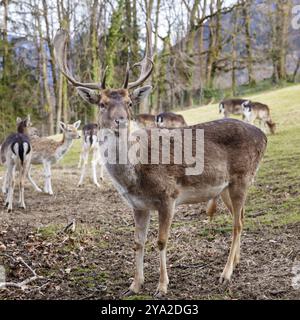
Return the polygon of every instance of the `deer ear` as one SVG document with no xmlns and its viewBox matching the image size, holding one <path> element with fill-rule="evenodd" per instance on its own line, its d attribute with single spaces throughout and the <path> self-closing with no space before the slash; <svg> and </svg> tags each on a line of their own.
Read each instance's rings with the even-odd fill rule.
<svg viewBox="0 0 300 320">
<path fill-rule="evenodd" d="M 31 122 L 31 118 L 29 113 L 26 118 L 26 124 L 27 126 L 31 126 L 32 125 Z"/>
<path fill-rule="evenodd" d="M 81 121 L 82 120 L 79 120 L 77 121 L 72 125 L 77 129 L 80 127 Z"/>
<path fill-rule="evenodd" d="M 62 131 L 65 131 L 67 126 L 66 125 L 64 122 L 60 121 L 59 124 L 60 127 Z"/>
<path fill-rule="evenodd" d="M 77 87 L 77 90 L 79 94 L 83 99 L 91 104 L 98 104 L 100 100 L 100 97 L 101 95 L 93 90 L 87 88 L 81 87 Z"/>
<path fill-rule="evenodd" d="M 19 117 L 16 118 L 16 123 L 17 125 L 21 123 L 22 119 Z"/>
<path fill-rule="evenodd" d="M 148 85 L 141 87 L 134 90 L 132 94 L 132 98 L 137 102 L 141 102 L 144 99 L 150 94 L 152 90 L 152 86 Z"/>
</svg>

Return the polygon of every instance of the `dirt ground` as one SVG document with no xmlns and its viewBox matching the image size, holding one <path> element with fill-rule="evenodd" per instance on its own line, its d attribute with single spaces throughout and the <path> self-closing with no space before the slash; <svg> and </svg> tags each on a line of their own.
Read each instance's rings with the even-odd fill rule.
<svg viewBox="0 0 300 320">
<path fill-rule="evenodd" d="M 133 218 L 130 210 L 107 179 L 100 189 L 92 185 L 87 179 L 85 186 L 80 188 L 76 186 L 79 177 L 77 168 L 62 170 L 58 166 L 53 171 L 53 182 L 54 196 L 36 193 L 27 183 L 25 192 L 27 211 L 18 209 L 15 204 L 14 212 L 8 214 L 1 203 L 0 220 L 0 265 L 4 265 L 6 272 L 6 281 L 19 282 L 31 276 L 30 270 L 16 259 L 21 256 L 42 278 L 32 282 L 23 290 L 11 287 L 0 291 L 0 299 L 120 299 L 122 293 L 129 286 L 133 276 L 134 260 Z M 262 225 L 253 231 L 245 230 L 242 236 L 242 247 L 241 264 L 234 272 L 231 284 L 219 285 L 218 279 L 227 259 L 231 236 L 229 218 L 222 225 L 208 222 L 203 205 L 188 205 L 178 207 L 172 229 L 168 247 L 168 267 L 170 282 L 167 298 L 172 299 L 300 299 L 300 289 L 292 288 L 293 267 L 300 259 L 300 223 L 276 228 Z M 159 259 L 156 244 L 157 216 L 154 212 L 152 216 L 145 256 L 145 287 L 138 298 L 143 299 L 150 298 L 155 291 L 158 280 Z M 74 233 L 63 230 L 75 218 L 76 228 Z M 217 212 L 221 215 L 228 215 L 221 204 Z M 43 183 L 34 173 L 38 183 Z"/>
</svg>

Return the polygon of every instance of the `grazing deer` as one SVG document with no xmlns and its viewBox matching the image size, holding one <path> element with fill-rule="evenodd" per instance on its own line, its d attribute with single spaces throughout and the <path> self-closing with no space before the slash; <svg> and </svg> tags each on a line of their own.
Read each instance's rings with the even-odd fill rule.
<svg viewBox="0 0 300 320">
<path fill-rule="evenodd" d="M 245 121 L 254 124 L 255 120 L 259 120 L 261 129 L 265 132 L 266 130 L 266 126 L 267 126 L 272 134 L 275 134 L 276 125 L 272 120 L 270 114 L 270 110 L 268 106 L 264 104 L 257 102 L 253 102 L 248 100 L 242 103 L 242 104 Z"/>
<path fill-rule="evenodd" d="M 243 115 L 242 103 L 248 101 L 244 99 L 227 99 L 229 100 L 224 100 L 220 102 L 219 107 L 219 113 L 222 114 L 223 114 L 224 118 L 227 118 L 231 115 L 229 114 L 239 115 Z"/>
<path fill-rule="evenodd" d="M 57 141 L 44 137 L 32 136 L 30 140 L 32 147 L 32 153 L 31 164 L 42 164 L 43 166 L 45 179 L 44 192 L 53 195 L 51 180 L 51 165 L 59 161 L 68 151 L 72 145 L 74 139 L 79 139 L 80 137 L 78 130 L 81 121 L 79 120 L 73 124 L 66 124 L 60 121 L 60 127 L 63 132 L 63 136 L 61 140 Z M 38 192 L 43 192 L 37 185 L 32 178 L 29 169 L 28 174 L 29 180 L 34 187 Z"/>
<path fill-rule="evenodd" d="M 5 140 L 1 146 L 1 161 L 6 167 L 6 172 L 5 172 L 2 190 L 5 195 L 6 195 L 5 206 L 7 206 L 9 212 L 12 211 L 13 197 L 15 185 L 15 175 L 17 170 L 19 173 L 19 204 L 21 208 L 26 208 L 25 204 L 24 195 L 24 182 L 29 170 L 32 152 L 31 147 L 28 136 L 21 132 L 26 132 L 28 127 L 30 123 L 30 118 L 28 117 L 22 121 L 19 117 L 18 120 L 18 132 L 9 135 Z"/>
<path fill-rule="evenodd" d="M 82 185 L 85 174 L 86 166 L 88 162 L 89 152 L 92 152 L 92 158 L 91 162 L 92 170 L 93 181 L 96 186 L 100 187 L 97 178 L 97 173 L 96 168 L 99 163 L 100 167 L 100 179 L 103 180 L 103 166 L 101 161 L 99 141 L 98 140 L 98 124 L 91 123 L 84 126 L 82 130 L 82 149 L 78 166 L 78 169 L 82 167 L 81 176 L 79 181 L 78 186 Z"/>
<path fill-rule="evenodd" d="M 183 116 L 181 115 L 170 112 L 163 112 L 159 114 L 158 114 L 155 119 L 156 125 L 159 128 L 177 128 L 187 126 L 187 124 Z"/>
<path fill-rule="evenodd" d="M 220 278 L 221 282 L 230 279 L 234 268 L 240 261 L 240 242 L 243 223 L 245 201 L 248 188 L 255 174 L 266 147 L 267 139 L 261 130 L 247 123 L 232 119 L 223 119 L 184 128 L 161 130 L 170 132 L 177 131 L 183 135 L 185 130 L 190 129 L 192 134 L 193 155 L 197 146 L 196 133 L 198 129 L 204 130 L 204 165 L 203 172 L 198 175 L 186 175 L 186 163 L 178 164 L 138 164 L 105 163 L 108 172 L 117 190 L 133 209 L 135 224 L 135 274 L 134 279 L 126 294 L 135 294 L 139 292 L 144 282 L 143 264 L 145 244 L 150 217 L 150 211 L 157 210 L 159 223 L 158 234 L 158 246 L 160 254 L 160 273 L 157 296 L 166 294 L 169 281 L 167 271 L 166 249 L 171 225 L 176 205 L 208 201 L 220 195 L 233 217 L 232 242 L 227 262 Z M 67 55 L 66 48 L 67 31 L 59 30 L 54 38 L 55 57 L 60 70 L 66 77 L 72 85 L 76 87 L 80 96 L 88 102 L 99 107 L 98 123 L 100 128 L 112 135 L 117 141 L 116 145 L 120 147 L 120 128 L 129 127 L 132 117 L 132 98 L 144 99 L 151 91 L 144 87 L 139 87 L 150 75 L 153 69 L 150 34 L 151 25 L 148 21 L 145 57 L 140 63 L 141 71 L 139 78 L 134 82 L 129 83 L 129 69 L 127 64 L 126 76 L 123 87 L 118 89 L 107 89 L 105 83 L 105 72 L 101 83 L 83 83 L 76 80 L 69 70 L 66 60 Z M 148 152 L 151 159 L 151 136 L 152 132 L 159 129 L 144 129 L 150 143 L 142 145 Z M 108 138 L 101 148 L 110 143 Z M 128 136 L 128 144 L 132 143 Z"/>
</svg>

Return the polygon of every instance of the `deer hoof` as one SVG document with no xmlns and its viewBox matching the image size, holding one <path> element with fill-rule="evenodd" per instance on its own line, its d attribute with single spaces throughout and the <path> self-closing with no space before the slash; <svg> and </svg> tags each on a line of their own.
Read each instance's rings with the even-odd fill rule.
<svg viewBox="0 0 300 320">
<path fill-rule="evenodd" d="M 219 279 L 219 283 L 223 285 L 225 285 L 229 283 L 230 282 L 230 278 L 227 277 L 222 274 Z"/>
</svg>

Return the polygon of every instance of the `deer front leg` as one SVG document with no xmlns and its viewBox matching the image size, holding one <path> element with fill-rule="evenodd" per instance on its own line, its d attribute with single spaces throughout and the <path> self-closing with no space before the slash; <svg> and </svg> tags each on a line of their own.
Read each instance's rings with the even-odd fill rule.
<svg viewBox="0 0 300 320">
<path fill-rule="evenodd" d="M 148 229 L 150 218 L 150 210 L 134 210 L 135 230 L 135 274 L 134 279 L 131 285 L 128 290 L 124 294 L 126 295 L 137 294 L 140 290 L 144 283 L 144 274 L 143 270 L 144 256 L 144 248 L 147 236 Z"/>
<path fill-rule="evenodd" d="M 96 169 L 97 165 L 97 161 L 93 160 L 92 160 L 91 164 L 92 168 L 92 172 L 93 182 L 97 187 L 100 187 L 100 184 L 98 183 L 97 176 L 97 171 Z"/>
<path fill-rule="evenodd" d="M 51 164 L 48 162 L 44 162 L 44 169 L 45 181 L 44 192 L 50 194 L 48 195 L 53 195 L 53 193 L 51 183 Z"/>
<path fill-rule="evenodd" d="M 155 296 L 158 297 L 164 296 L 167 293 L 167 289 L 169 281 L 167 272 L 166 257 L 166 253 L 167 243 L 169 235 L 171 225 L 174 214 L 175 208 L 175 203 L 170 202 L 170 203 L 163 205 L 159 212 L 158 211 L 159 217 L 159 225 L 158 242 L 158 246 L 160 253 L 160 274 L 158 287 Z"/>
<path fill-rule="evenodd" d="M 80 179 L 77 186 L 79 187 L 80 186 L 84 183 L 83 182 L 86 170 L 86 166 L 88 162 L 88 151 L 84 150 L 86 151 L 82 152 L 81 156 L 82 160 L 82 167 Z"/>
<path fill-rule="evenodd" d="M 30 167 L 27 174 L 28 179 L 33 186 L 36 191 L 38 192 L 42 192 L 42 189 L 40 189 L 32 178 L 31 175 L 31 167 Z"/>
</svg>

